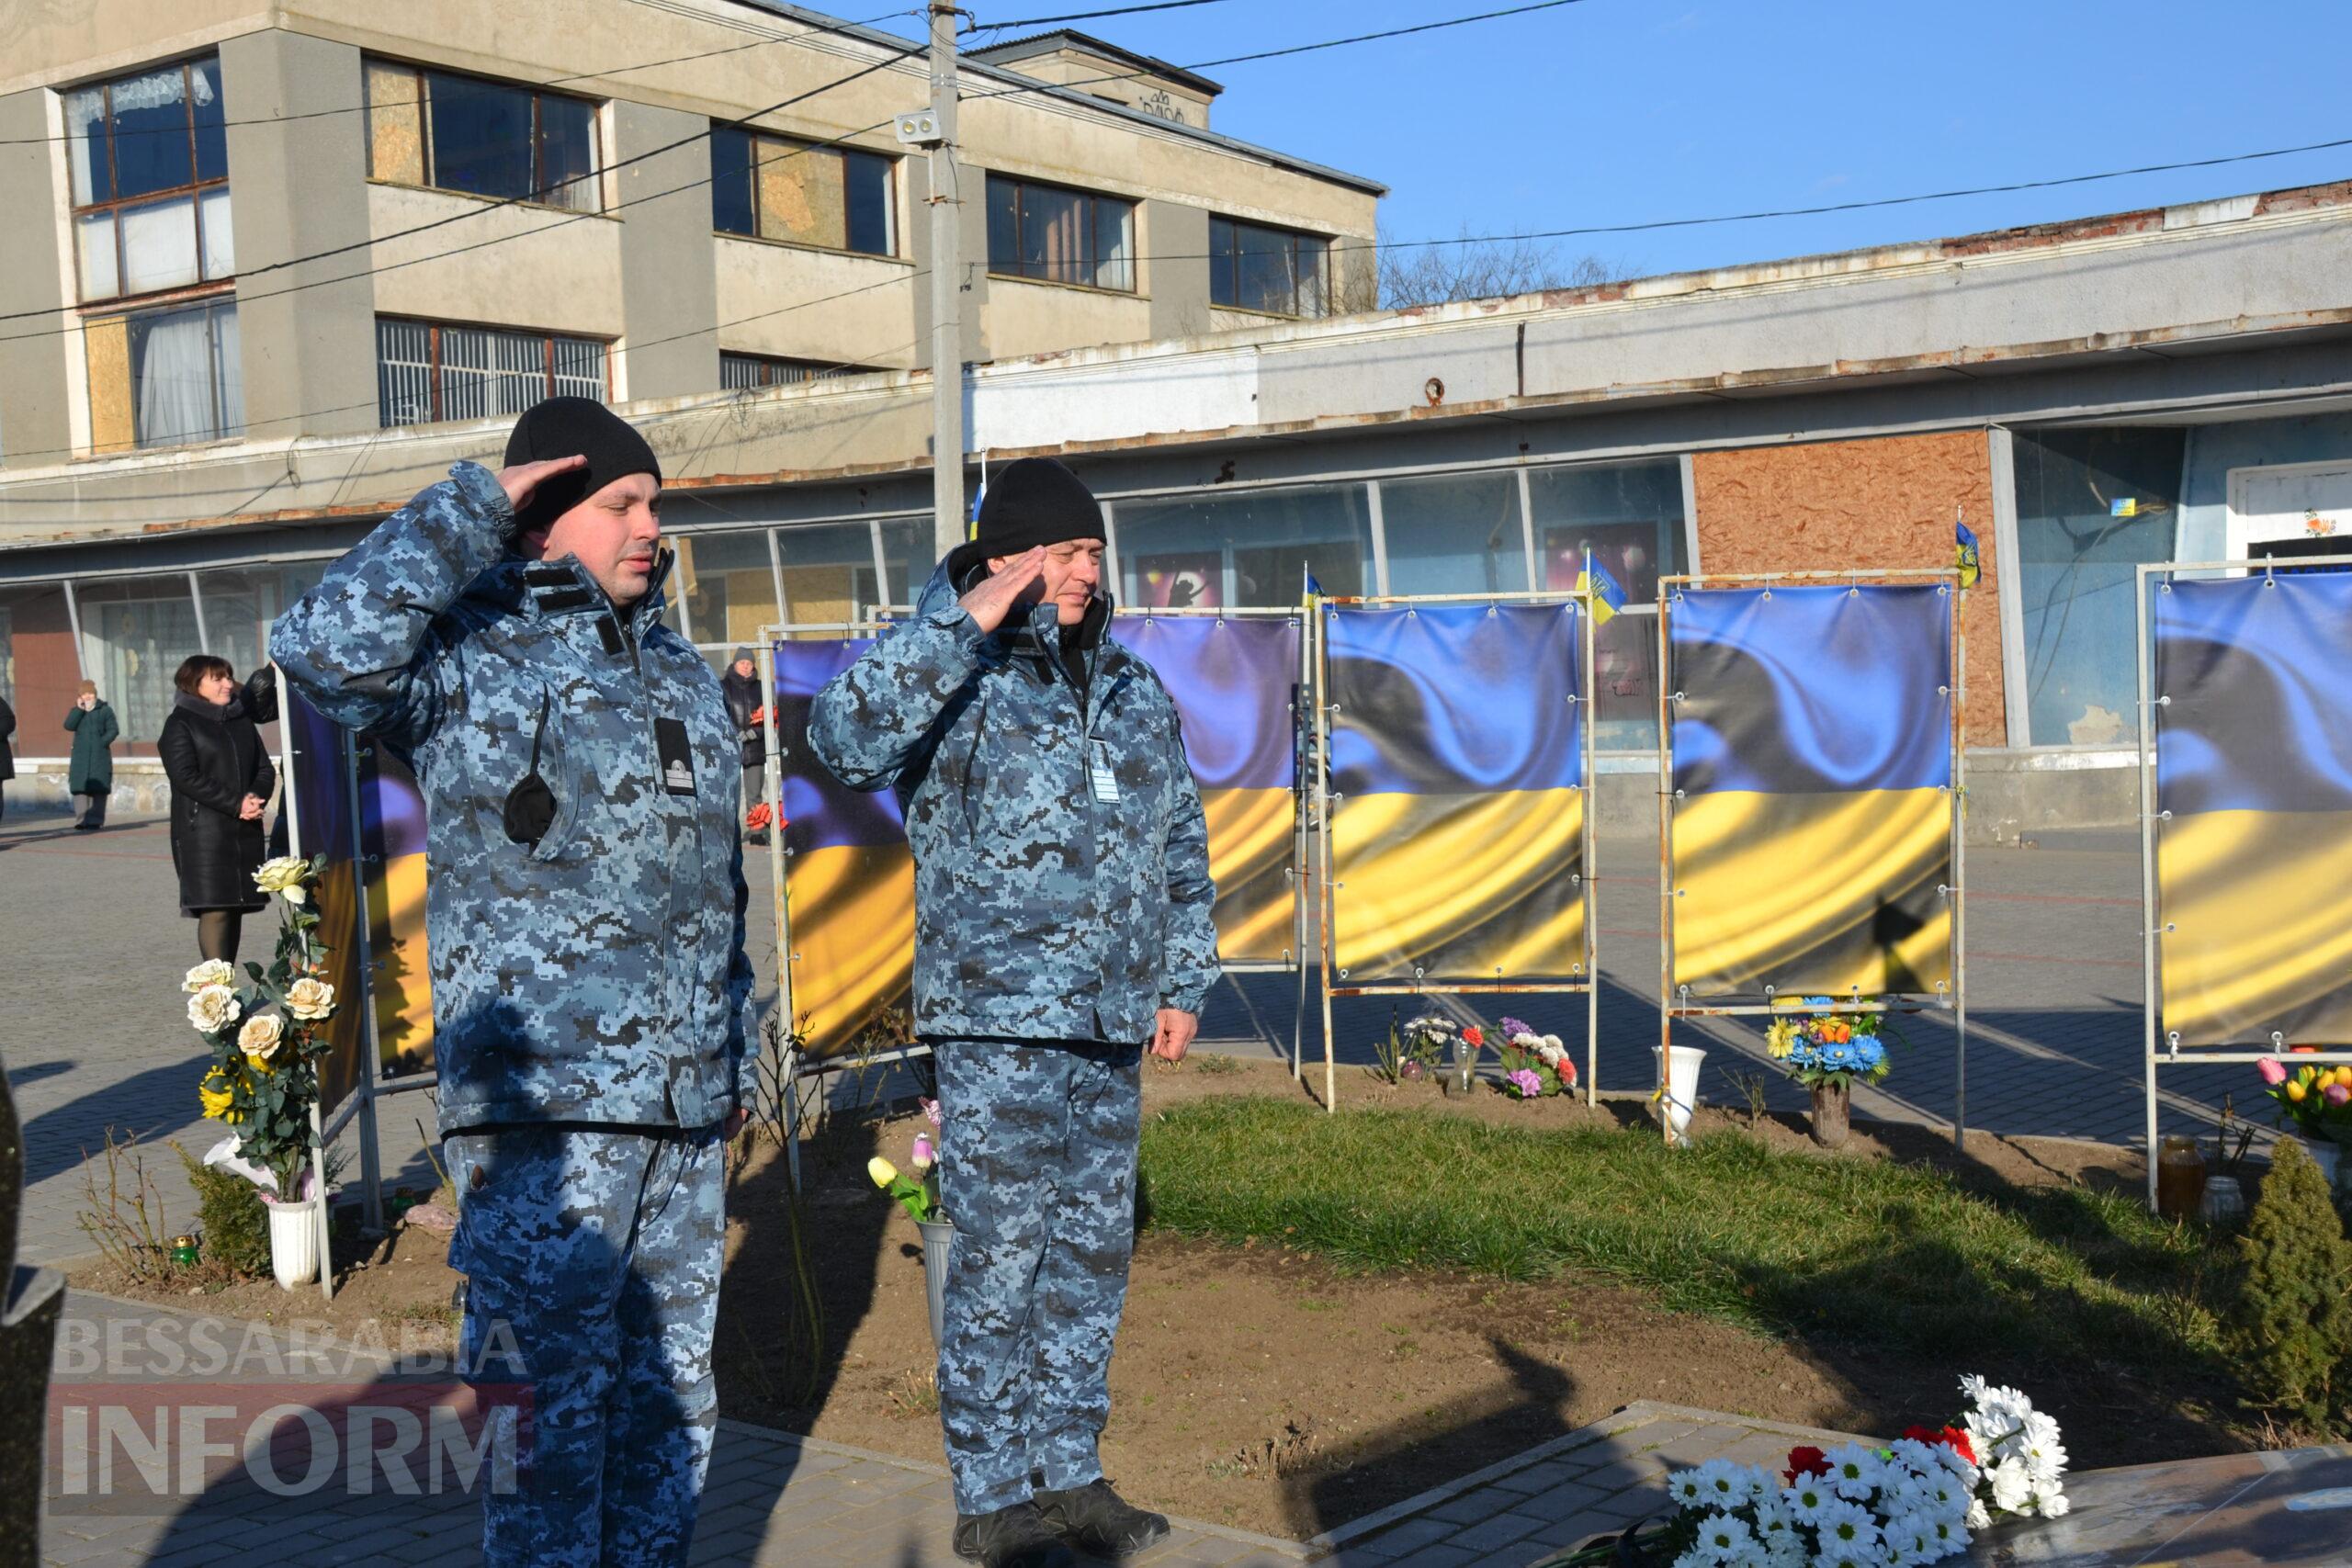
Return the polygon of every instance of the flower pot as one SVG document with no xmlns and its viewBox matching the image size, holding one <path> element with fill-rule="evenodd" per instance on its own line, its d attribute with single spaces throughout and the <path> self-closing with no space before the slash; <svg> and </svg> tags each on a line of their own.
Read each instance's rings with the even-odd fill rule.
<svg viewBox="0 0 2352 1568">
<path fill-rule="evenodd" d="M 2231 1224 L 2244 1215 L 2245 1205 L 2241 1183 L 2234 1176 L 2220 1175 L 2211 1178 L 2205 1187 L 2200 1206 L 2201 1216 L 2210 1224 Z"/>
<path fill-rule="evenodd" d="M 1848 1141 L 1850 1129 L 1850 1086 L 1845 1080 L 1821 1082 L 1812 1088 L 1811 1133 L 1815 1142 L 1826 1148 L 1838 1148 Z"/>
<path fill-rule="evenodd" d="M 321 1262 L 318 1241 L 319 1198 L 314 1197 L 292 1203 L 267 1202 L 273 1273 L 282 1289 L 290 1291 L 319 1279 Z"/>
<path fill-rule="evenodd" d="M 2331 1139 L 2301 1136 L 2299 1140 L 2307 1155 L 2318 1168 L 2331 1192 L 2335 1193 L 2341 1191 L 2340 1146 Z"/>
<path fill-rule="evenodd" d="M 1683 1146 L 1688 1143 L 1687 1130 L 1696 1107 L 1701 1071 L 1706 1053 L 1703 1048 L 1684 1046 L 1653 1047 L 1654 1055 L 1667 1058 L 1660 1074 L 1665 1089 L 1660 1110 L 1669 1146 Z"/>
<path fill-rule="evenodd" d="M 944 1321 L 944 1301 L 955 1227 L 949 1220 L 940 1219 L 917 1224 L 922 1235 L 930 1328 L 936 1347 L 942 1338 Z"/>
</svg>

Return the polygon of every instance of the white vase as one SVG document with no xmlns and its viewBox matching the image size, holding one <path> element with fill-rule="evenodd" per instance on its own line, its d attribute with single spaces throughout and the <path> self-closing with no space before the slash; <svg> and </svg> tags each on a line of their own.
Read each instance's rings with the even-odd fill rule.
<svg viewBox="0 0 2352 1568">
<path fill-rule="evenodd" d="M 320 1263 L 317 1226 L 320 1200 L 315 1197 L 293 1203 L 268 1202 L 272 1267 L 276 1280 L 288 1292 L 319 1280 Z"/>
<path fill-rule="evenodd" d="M 1687 1130 L 1697 1103 L 1700 1075 L 1706 1053 L 1703 1048 L 1685 1046 L 1653 1047 L 1654 1056 L 1665 1055 L 1668 1059 L 1661 1076 L 1667 1089 L 1660 1108 L 1669 1146 L 1684 1146 L 1688 1144 Z"/>
</svg>

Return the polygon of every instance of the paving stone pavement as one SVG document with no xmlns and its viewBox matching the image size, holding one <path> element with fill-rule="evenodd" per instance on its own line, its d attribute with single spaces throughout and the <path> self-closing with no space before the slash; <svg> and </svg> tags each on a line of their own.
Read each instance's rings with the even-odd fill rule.
<svg viewBox="0 0 2352 1568">
<path fill-rule="evenodd" d="M 1138 1568 L 1269 1568 L 1306 1562 L 1429 1568 L 1474 1563 L 1519 1568 L 1576 1541 L 1663 1512 L 1665 1471 L 1723 1456 L 1743 1462 L 1778 1461 L 1792 1443 L 1843 1440 L 1842 1435 L 1647 1403 L 1302 1543 L 1178 1518 L 1169 1540 L 1128 1561 Z M 462 1490 L 435 1490 L 410 1462 L 368 1472 L 372 1486 L 354 1486 L 347 1453 L 315 1487 L 301 1485 L 305 1463 L 280 1454 L 270 1475 L 294 1495 L 277 1495 L 235 1463 L 233 1444 L 201 1485 L 187 1481 L 180 1450 L 164 1446 L 162 1495 L 126 1501 L 131 1488 L 118 1482 L 101 1504 L 97 1461 L 49 1490 L 40 1561 L 56 1568 L 168 1568 L 213 1562 L 264 1540 L 280 1562 L 306 1564 L 464 1565 L 479 1562 L 479 1504 Z M 951 1568 L 954 1513 L 944 1468 L 723 1420 L 701 1506 L 692 1562 L 789 1568 Z M 53 1366 L 53 1410 L 90 1410 L 86 1430 L 108 1431 L 107 1406 L 128 1410 L 145 1429 L 158 1400 L 204 1398 L 152 1378 L 176 1348 L 220 1343 L 238 1367 L 263 1368 L 239 1381 L 247 1414 L 277 1401 L 311 1401 L 325 1408 L 397 1382 L 391 1362 L 359 1347 L 75 1292 Z M 124 1478 L 133 1473 L 135 1443 L 114 1442 L 108 1455 Z"/>
</svg>

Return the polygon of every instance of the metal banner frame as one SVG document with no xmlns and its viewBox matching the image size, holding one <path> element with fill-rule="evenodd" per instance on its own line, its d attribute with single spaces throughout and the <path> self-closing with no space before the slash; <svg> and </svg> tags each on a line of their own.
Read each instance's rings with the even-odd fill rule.
<svg viewBox="0 0 2352 1568">
<path fill-rule="evenodd" d="M 1966 1149 L 1966 1052 L 1964 849 L 1965 772 L 1964 722 L 1966 686 L 1964 614 L 1967 594 L 1956 568 L 1670 575 L 1658 579 L 1657 626 L 1658 667 L 1659 844 L 1661 943 L 1657 1096 L 1667 1093 L 1672 1025 L 1676 1019 L 1775 1015 L 1790 1010 L 1774 1007 L 1770 985 L 1763 1004 L 1695 1002 L 1675 987 L 1675 903 L 1673 706 L 1683 695 L 1672 690 L 1670 607 L 1684 588 L 1802 586 L 1892 586 L 1908 582 L 1940 582 L 1953 594 L 1950 627 L 1951 784 L 1949 787 L 1951 927 L 1949 949 L 1952 980 L 1950 998 L 1912 993 L 1953 1013 L 1956 1032 L 1956 1094 L 1952 1127 L 1955 1147 Z M 1859 990 L 1852 999 L 1805 1011 L 1815 1015 L 1862 1014 L 1930 1010 L 1925 1006 L 1860 1000 Z M 1659 1125 L 1671 1143 L 1670 1122 L 1661 1114 Z"/>
<path fill-rule="evenodd" d="M 1336 1112 L 1336 1065 L 1331 1003 L 1334 996 L 1434 995 L 1585 994 L 1588 1032 L 1585 1089 L 1588 1105 L 1597 1105 L 1598 968 L 1597 958 L 1595 759 L 1598 707 L 1590 690 L 1595 657 L 1595 619 L 1589 592 L 1559 592 L 1407 595 L 1312 596 L 1310 602 L 1315 747 L 1308 812 L 1301 821 L 1316 841 L 1322 1020 L 1326 1112 Z M 1341 797 L 1329 788 L 1330 692 L 1327 608 L 1478 605 L 1546 606 L 1572 604 L 1579 608 L 1577 689 L 1573 700 L 1582 705 L 1578 788 L 1583 797 L 1579 844 L 1584 960 L 1582 979 L 1561 982 L 1488 981 L 1334 984 L 1336 887 L 1333 878 L 1332 807 Z"/>
<path fill-rule="evenodd" d="M 2161 957 L 2157 938 L 2165 926 L 2157 864 L 2156 824 L 2171 814 L 2159 811 L 2155 773 L 2157 714 L 2169 699 L 2154 694 L 2154 635 L 2150 587 L 2152 580 L 2162 578 L 2156 591 L 2169 592 L 2172 581 L 2185 573 L 2217 573 L 2274 580 L 2281 560 L 2293 571 L 2317 566 L 2352 570 L 2352 554 L 2196 562 L 2140 562 L 2135 577 L 2139 734 L 2139 807 L 2143 880 L 2143 1030 L 2146 1200 L 2152 1213 L 2157 1207 L 2158 1067 L 2183 1064 L 2177 1032 L 2165 1033 L 2162 1020 Z M 2273 1031 L 2270 1050 L 2234 1050 L 2220 1047 L 2188 1046 L 2193 1065 L 2252 1065 L 2290 1055 L 2283 1032 Z M 2352 1048 L 2292 1054 L 2297 1065 L 2352 1065 Z"/>
<path fill-rule="evenodd" d="M 767 842 L 776 947 L 777 1009 L 784 1026 L 781 1077 L 787 1128 L 787 1157 L 794 1180 L 798 1180 L 799 1086 L 804 1078 L 820 1078 L 848 1065 L 842 1061 L 807 1059 L 794 1045 L 791 918 L 787 895 L 782 757 L 775 720 L 776 643 L 816 637 L 837 640 L 882 636 L 903 625 L 910 608 L 883 604 L 871 608 L 875 620 L 767 625 L 759 629 L 756 654 L 764 703 L 763 789 L 773 818 Z M 1303 1035 L 1309 918 L 1304 886 L 1307 834 L 1299 702 L 1308 688 L 1313 617 L 1303 608 L 1238 607 L 1228 609 L 1159 609 L 1116 613 L 1146 619 L 1290 620 L 1299 624 L 1299 660 L 1290 701 L 1294 755 L 1292 855 L 1286 874 L 1291 888 L 1294 938 L 1291 961 L 1220 961 L 1220 967 L 1229 973 L 1295 973 L 1298 976 L 1291 1048 L 1294 1079 L 1303 1074 Z M 888 1066 L 929 1055 L 932 1047 L 920 1042 L 857 1059 L 863 1066 Z"/>
</svg>

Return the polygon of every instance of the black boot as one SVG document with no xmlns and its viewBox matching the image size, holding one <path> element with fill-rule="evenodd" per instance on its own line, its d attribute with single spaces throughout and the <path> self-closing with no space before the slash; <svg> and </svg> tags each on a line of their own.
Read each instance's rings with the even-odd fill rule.
<svg viewBox="0 0 2352 1568">
<path fill-rule="evenodd" d="M 1136 1508 L 1120 1498 L 1107 1480 L 1099 1479 L 1085 1486 L 1067 1491 L 1038 1490 L 1034 1499 L 1038 1513 L 1061 1540 L 1093 1555 L 1114 1558 L 1140 1551 L 1167 1537 L 1170 1527 L 1165 1516 Z"/>
<path fill-rule="evenodd" d="M 1031 1501 L 1024 1501 L 980 1516 L 958 1516 L 953 1537 L 954 1550 L 960 1558 L 982 1563 L 984 1568 L 1077 1568 L 1076 1561 Z"/>
</svg>

